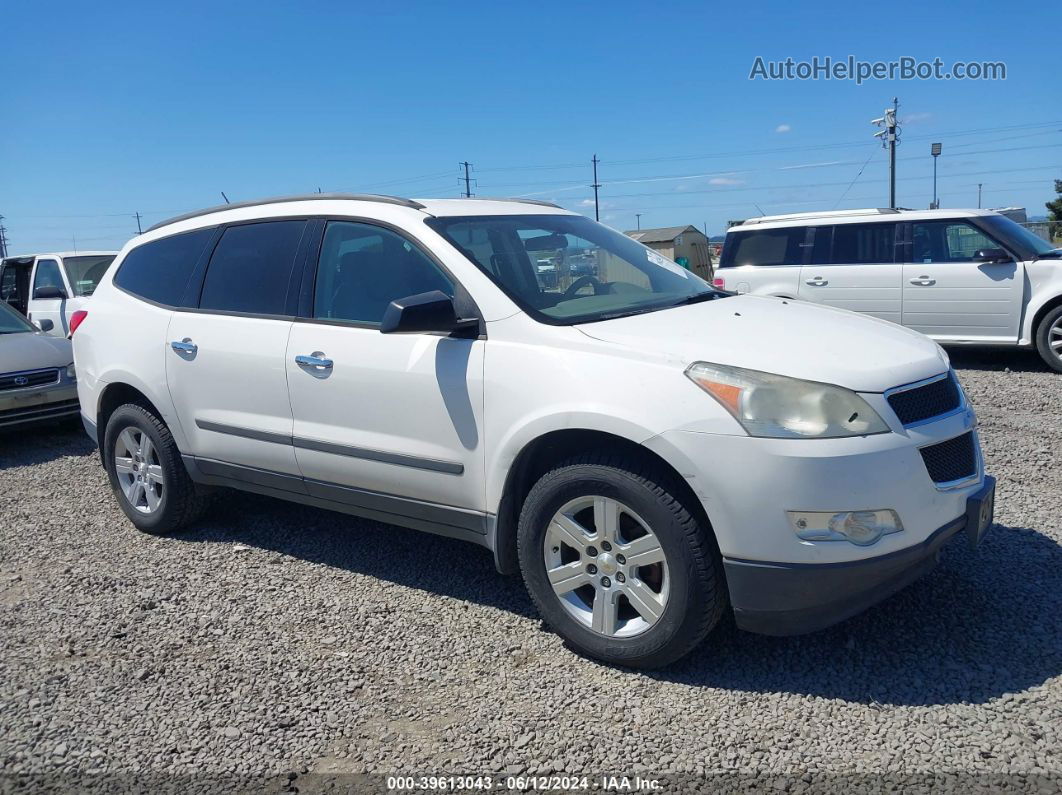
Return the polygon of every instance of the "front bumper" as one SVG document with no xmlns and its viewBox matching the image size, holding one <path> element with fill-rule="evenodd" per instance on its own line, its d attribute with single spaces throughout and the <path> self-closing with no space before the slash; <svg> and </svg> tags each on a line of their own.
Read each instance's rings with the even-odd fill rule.
<svg viewBox="0 0 1062 795">
<path fill-rule="evenodd" d="M 799 635 L 819 630 L 858 614 L 900 590 L 932 569 L 939 558 L 941 547 L 957 534 L 965 533 L 973 544 L 978 543 L 990 519 L 991 504 L 988 505 L 989 517 L 979 516 L 982 502 L 994 494 L 994 478 L 986 475 L 983 487 L 970 497 L 967 512 L 936 530 L 919 544 L 878 557 L 849 562 L 822 564 L 771 563 L 724 558 L 724 567 L 737 625 L 742 629 L 767 635 Z"/>
<path fill-rule="evenodd" d="M 0 430 L 28 424 L 77 416 L 80 411 L 76 383 L 60 383 L 60 384 L 37 390 L 24 390 L 9 392 L 0 396 Z"/>
</svg>

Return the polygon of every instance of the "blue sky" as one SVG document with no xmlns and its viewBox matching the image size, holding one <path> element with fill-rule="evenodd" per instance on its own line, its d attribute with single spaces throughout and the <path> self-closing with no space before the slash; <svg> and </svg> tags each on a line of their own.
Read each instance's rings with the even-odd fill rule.
<svg viewBox="0 0 1062 795">
<path fill-rule="evenodd" d="M 1037 31 L 1044 5 L 892 3 L 543 3 L 533 3 L 63 3 L 9 3 L 4 13 L 0 106 L 5 122 L 0 141 L 0 208 L 13 252 L 118 247 L 136 231 L 135 211 L 150 224 L 170 215 L 230 200 L 321 190 L 368 191 L 413 196 L 458 196 L 460 160 L 474 163 L 475 192 L 484 196 L 535 195 L 593 215 L 589 158 L 600 156 L 602 220 L 622 229 L 644 226 L 707 224 L 710 234 L 724 231 L 727 220 L 766 213 L 887 205 L 887 160 L 868 123 L 898 94 L 905 123 L 899 154 L 898 200 L 902 206 L 923 207 L 932 199 L 930 141 L 943 141 L 938 190 L 944 206 L 975 206 L 980 181 L 986 206 L 1022 205 L 1039 215 L 1062 171 L 1062 114 L 1057 91 L 1057 34 Z M 749 81 L 753 60 L 849 56 L 865 60 L 1004 60 L 1006 81 Z"/>
</svg>

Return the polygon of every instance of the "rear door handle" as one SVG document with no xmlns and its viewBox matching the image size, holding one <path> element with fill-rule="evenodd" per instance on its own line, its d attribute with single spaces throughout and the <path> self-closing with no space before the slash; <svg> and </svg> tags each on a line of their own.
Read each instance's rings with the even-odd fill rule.
<svg viewBox="0 0 1062 795">
<path fill-rule="evenodd" d="M 810 286 L 827 286 L 829 281 L 820 276 L 818 276 L 811 279 L 806 280 L 806 284 Z"/>
<path fill-rule="evenodd" d="M 333 365 L 333 360 L 324 357 L 324 354 L 320 352 L 315 352 L 311 355 L 295 355 L 295 362 L 301 366 L 323 369 L 332 369 Z"/>
<path fill-rule="evenodd" d="M 920 277 L 912 278 L 909 280 L 912 285 L 921 286 L 932 286 L 936 280 L 931 278 L 927 276 L 922 276 Z"/>
<path fill-rule="evenodd" d="M 170 344 L 172 349 L 178 353 L 182 353 L 195 354 L 198 349 L 197 345 L 192 342 L 191 339 L 187 337 L 180 341 L 172 341 Z"/>
</svg>

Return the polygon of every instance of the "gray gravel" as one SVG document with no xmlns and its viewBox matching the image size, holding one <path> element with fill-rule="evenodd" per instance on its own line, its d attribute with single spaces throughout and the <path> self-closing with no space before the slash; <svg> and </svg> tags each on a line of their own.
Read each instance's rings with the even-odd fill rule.
<svg viewBox="0 0 1062 795">
<path fill-rule="evenodd" d="M 471 545 L 253 496 L 227 494 L 203 524 L 175 538 L 136 534 L 114 503 L 94 449 L 80 432 L 69 429 L 0 440 L 0 789 L 128 784 L 139 779 L 190 783 L 211 775 L 225 788 L 382 786 L 350 774 L 638 773 L 665 776 L 677 790 L 703 783 L 774 789 L 849 788 L 860 782 L 1059 791 L 1062 763 L 1062 376 L 1046 372 L 1033 355 L 951 352 L 979 416 L 988 469 L 999 477 L 997 524 L 976 553 L 952 544 L 936 572 L 861 617 L 810 637 L 764 638 L 723 626 L 688 661 L 652 674 L 613 669 L 576 657 L 539 622 L 519 581 L 495 574 L 489 553 Z"/>
</svg>

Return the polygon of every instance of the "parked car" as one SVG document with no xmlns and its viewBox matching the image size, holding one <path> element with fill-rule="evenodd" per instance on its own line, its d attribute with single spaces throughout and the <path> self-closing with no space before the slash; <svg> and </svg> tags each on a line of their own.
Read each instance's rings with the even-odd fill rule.
<svg viewBox="0 0 1062 795">
<path fill-rule="evenodd" d="M 88 297 L 93 293 L 103 274 L 113 261 L 117 252 L 92 251 L 88 252 L 67 252 L 10 257 L 0 262 L 0 298 L 39 326 L 46 321 L 50 321 L 49 333 L 63 337 L 68 336 L 71 316 L 85 307 Z"/>
<path fill-rule="evenodd" d="M 69 340 L 48 335 L 34 326 L 7 304 L 0 303 L 0 431 L 32 423 L 68 418 L 78 419 L 79 410 L 72 346 Z"/>
<path fill-rule="evenodd" d="M 730 296 L 636 241 L 583 217 L 540 202 L 316 196 L 211 208 L 157 225 L 123 249 L 73 336 L 83 416 L 123 512 L 144 533 L 168 533 L 189 524 L 205 509 L 210 487 L 232 487 L 472 541 L 492 549 L 499 571 L 520 572 L 544 617 L 574 649 L 607 661 L 635 666 L 661 666 L 693 649 L 729 609 L 744 629 L 780 635 L 812 631 L 859 613 L 932 567 L 942 543 L 960 533 L 976 544 L 991 522 L 995 481 L 984 473 L 974 416 L 941 348 L 920 333 L 810 303 L 755 296 Z M 562 236 L 597 251 L 602 276 L 584 276 L 560 293 L 538 284 L 534 252 Z"/>
<path fill-rule="evenodd" d="M 729 229 L 714 284 L 736 292 L 797 298 L 861 312 L 912 328 L 942 343 L 1035 347 L 1048 366 L 1062 372 L 1062 251 L 1001 214 L 988 210 L 902 210 L 880 209 L 770 216 L 752 219 Z"/>
</svg>

